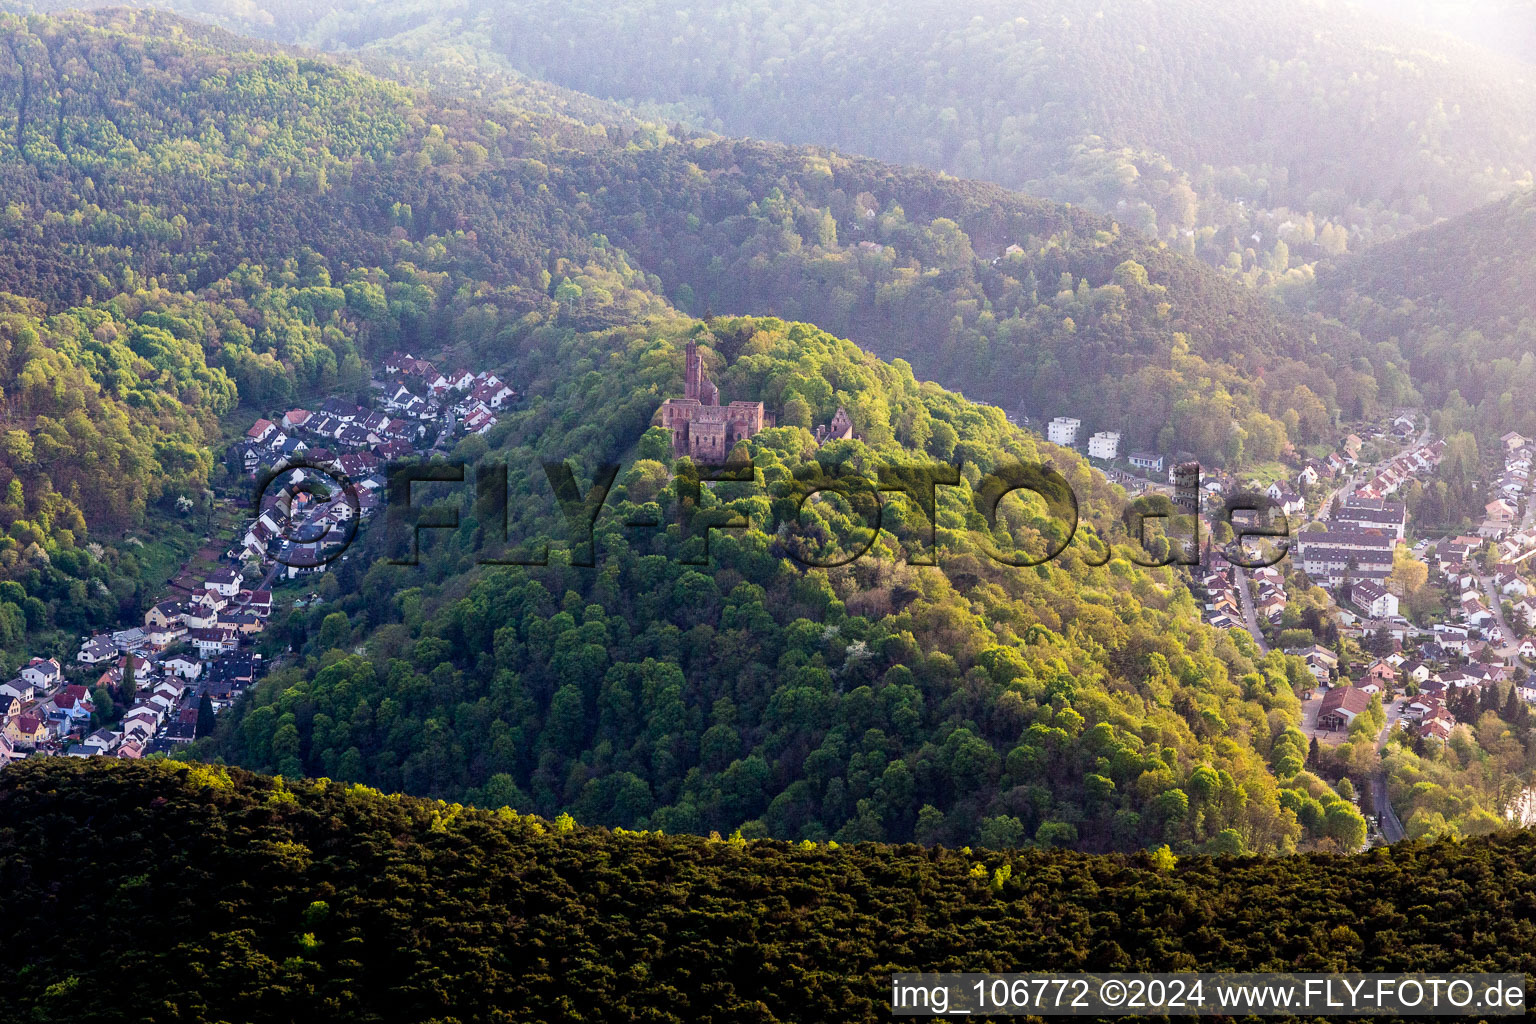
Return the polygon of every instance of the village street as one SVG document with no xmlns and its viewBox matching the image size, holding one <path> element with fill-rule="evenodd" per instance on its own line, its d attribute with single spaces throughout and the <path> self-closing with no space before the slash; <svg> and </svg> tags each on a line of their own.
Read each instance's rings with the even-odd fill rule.
<svg viewBox="0 0 1536 1024">
<path fill-rule="evenodd" d="M 1260 628 L 1246 573 L 1241 567 L 1233 566 L 1234 576 L 1239 600 L 1247 629 L 1254 640 L 1261 654 L 1268 654 L 1269 648 Z"/>
</svg>

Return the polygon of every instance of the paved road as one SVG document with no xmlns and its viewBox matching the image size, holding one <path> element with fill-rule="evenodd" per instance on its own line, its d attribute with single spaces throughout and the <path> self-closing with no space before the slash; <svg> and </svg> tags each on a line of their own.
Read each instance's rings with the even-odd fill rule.
<svg viewBox="0 0 1536 1024">
<path fill-rule="evenodd" d="M 1405 838 L 1405 831 L 1388 798 L 1386 772 L 1382 770 L 1374 774 L 1371 781 L 1374 809 L 1383 838 L 1389 843 L 1395 843 Z"/>
<path fill-rule="evenodd" d="M 1395 454 L 1381 460 L 1369 467 L 1358 468 L 1326 497 L 1319 511 L 1318 518 L 1328 520 L 1332 504 L 1336 498 L 1343 502 L 1353 495 L 1358 483 L 1366 482 L 1401 455 L 1412 452 L 1428 443 L 1433 434 L 1429 429 L 1425 429 L 1413 442 L 1405 446 Z"/>
<path fill-rule="evenodd" d="M 1405 831 L 1390 802 L 1385 769 L 1380 769 L 1372 775 L 1371 786 L 1374 812 L 1378 819 L 1380 830 L 1388 843 L 1397 842 L 1405 837 Z M 1378 752 L 1383 749 L 1393 729 L 1400 721 L 1403 698 L 1384 704 L 1387 720 L 1377 737 L 1376 744 Z"/>
<path fill-rule="evenodd" d="M 249 589 L 256 590 L 270 590 L 273 582 L 278 573 L 286 567 L 281 563 L 274 560 L 273 564 L 260 582 L 260 583 Z"/>
<path fill-rule="evenodd" d="M 1505 645 L 1497 649 L 1497 653 L 1503 658 L 1508 659 L 1514 657 L 1518 650 L 1517 633 L 1510 629 L 1503 613 L 1502 596 L 1497 589 L 1496 580 L 1492 577 L 1481 577 L 1479 581 L 1485 592 L 1490 610 L 1494 613 L 1496 621 L 1506 641 Z"/>
<path fill-rule="evenodd" d="M 1245 570 L 1237 566 L 1233 566 L 1235 583 L 1246 626 L 1261 653 L 1268 653 L 1267 644 L 1259 627 L 1251 592 Z"/>
</svg>

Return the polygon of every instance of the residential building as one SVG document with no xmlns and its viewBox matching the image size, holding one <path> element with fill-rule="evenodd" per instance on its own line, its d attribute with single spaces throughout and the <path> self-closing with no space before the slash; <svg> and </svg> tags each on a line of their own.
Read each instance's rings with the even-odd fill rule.
<svg viewBox="0 0 1536 1024">
<path fill-rule="evenodd" d="M 1101 431 L 1093 435 L 1089 440 L 1088 453 L 1090 457 L 1107 460 L 1117 459 L 1120 436 L 1119 432 Z"/>
<path fill-rule="evenodd" d="M 1068 447 L 1075 445 L 1081 424 L 1079 419 L 1067 417 L 1057 417 L 1048 424 L 1047 433 L 1047 438 L 1052 443 Z"/>
<path fill-rule="evenodd" d="M 1399 598 L 1377 582 L 1365 580 L 1353 584 L 1351 588 L 1351 602 L 1362 614 L 1374 619 L 1397 617 L 1399 606 Z"/>
<path fill-rule="evenodd" d="M 1405 503 L 1383 499 L 1369 499 L 1356 497 L 1347 501 L 1332 521 L 1334 527 L 1349 527 L 1361 530 L 1381 531 L 1390 533 L 1398 540 L 1405 539 L 1407 519 Z"/>
<path fill-rule="evenodd" d="M 39 690 L 48 690 L 62 679 L 60 663 L 55 659 L 33 658 L 21 671 L 20 676 Z"/>
<path fill-rule="evenodd" d="M 76 656 L 77 661 L 89 665 L 93 665 L 112 660 L 118 654 L 118 649 L 108 636 L 100 635 L 91 638 L 83 644 Z"/>
<path fill-rule="evenodd" d="M 1368 710 L 1370 703 L 1370 695 L 1352 686 L 1343 686 L 1329 690 L 1323 697 L 1317 720 L 1318 727 L 1333 730 L 1347 729 L 1354 719 Z"/>
</svg>

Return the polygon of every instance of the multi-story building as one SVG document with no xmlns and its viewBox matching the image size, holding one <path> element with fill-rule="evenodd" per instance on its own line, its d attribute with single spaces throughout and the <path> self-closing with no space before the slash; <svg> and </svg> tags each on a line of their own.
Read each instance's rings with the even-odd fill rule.
<svg viewBox="0 0 1536 1024">
<path fill-rule="evenodd" d="M 1294 548 L 1303 569 L 1314 582 L 1325 587 L 1338 587 L 1347 580 L 1382 582 L 1392 571 L 1396 538 L 1390 533 L 1355 529 L 1312 532 L 1304 531 L 1294 536 Z"/>
<path fill-rule="evenodd" d="M 1076 442 L 1081 423 L 1080 419 L 1065 417 L 1057 417 L 1048 425 L 1047 432 L 1048 440 L 1052 443 L 1068 447 L 1073 446 Z"/>
<path fill-rule="evenodd" d="M 1101 431 L 1093 435 L 1089 440 L 1088 453 L 1090 457 L 1108 460 L 1117 458 L 1120 436 L 1119 432 Z"/>
<path fill-rule="evenodd" d="M 1351 498 L 1341 509 L 1338 515 L 1333 517 L 1335 525 L 1366 530 L 1379 530 L 1391 532 L 1399 541 L 1405 538 L 1407 517 L 1405 503 L 1384 499 Z"/>
</svg>

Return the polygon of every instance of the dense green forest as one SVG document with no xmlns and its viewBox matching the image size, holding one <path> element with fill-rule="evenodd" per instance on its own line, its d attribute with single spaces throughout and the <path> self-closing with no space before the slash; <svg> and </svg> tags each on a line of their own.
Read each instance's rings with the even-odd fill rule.
<svg viewBox="0 0 1536 1024">
<path fill-rule="evenodd" d="M 1396 736 L 1378 753 L 1379 703 L 1323 750 L 1298 729 L 1306 663 L 1205 623 L 1166 530 L 1139 519 L 1173 511 L 1165 497 L 1132 502 L 1082 458 L 1009 421 L 1071 414 L 1140 446 L 1234 470 L 1333 445 L 1342 423 L 1421 403 L 1448 444 L 1440 479 L 1408 494 L 1417 524 L 1452 526 L 1475 508 L 1477 469 L 1501 429 L 1536 431 L 1531 200 L 1509 198 L 1362 254 L 1352 251 L 1520 186 L 1533 163 L 1522 71 L 1483 59 L 1317 11 L 1183 1 L 1160 20 L 1121 0 L 1079 11 L 1056 0 L 940 6 L 697 6 L 346 2 L 318 22 L 292 1 L 174 0 L 268 39 L 257 43 L 159 11 L 0 17 L 0 678 L 37 653 L 70 657 L 80 634 L 137 620 L 213 519 L 214 496 L 247 496 L 223 451 L 256 417 L 365 391 L 380 355 L 397 350 L 507 377 L 521 396 L 448 454 L 468 474 L 396 502 L 255 641 L 274 669 L 182 754 L 146 762 L 31 758 L 0 774 L 0 948 L 16 952 L 7 1011 L 27 1020 L 501 1019 L 865 1019 L 884 1014 L 889 972 L 922 969 L 1528 970 L 1531 841 L 1501 829 L 1507 789 L 1536 768 L 1532 714 L 1510 688 L 1455 698 L 1462 730 L 1443 746 Z M 725 476 L 674 458 L 656 409 L 681 391 L 687 345 L 695 345 L 724 400 L 762 401 L 773 425 L 736 444 Z M 1382 776 L 1412 841 L 1367 853 L 1358 790 Z M 927 513 L 902 473 L 915 464 L 954 474 Z M 1071 510 L 1016 488 L 1038 464 L 1074 493 Z M 410 565 L 412 518 L 450 511 L 455 525 L 424 532 Z M 855 435 L 819 444 L 815 430 L 842 409 Z M 718 136 L 723 128 L 871 153 Z M 1313 144 L 1314 135 L 1355 140 L 1346 158 Z M 357 51 L 337 58 L 286 47 L 292 41 Z"/>
<path fill-rule="evenodd" d="M 1530 6 L 1518 0 L 1357 0 L 1359 6 L 1425 28 L 1450 35 L 1527 63 L 1536 63 L 1536 20 Z"/>
<path fill-rule="evenodd" d="M 115 626 L 121 614 L 135 615 L 154 590 L 155 558 L 126 544 L 108 548 L 90 539 L 89 527 L 107 536 L 143 522 L 147 508 L 206 492 L 213 460 L 209 445 L 218 438 L 218 418 L 234 406 L 235 386 L 222 369 L 207 365 L 203 343 L 213 324 L 198 305 L 162 293 L 149 303 L 126 297 L 101 306 L 74 308 L 50 317 L 41 303 L 0 292 L 0 490 L 0 650 L 0 670 L 12 672 L 27 655 L 66 653 L 58 646 L 87 630 Z"/>
<path fill-rule="evenodd" d="M 1359 846 L 1364 821 L 1329 782 L 1372 769 L 1368 742 L 1309 766 L 1295 730 L 1298 664 L 1207 628 L 1178 576 L 1127 561 L 1121 503 L 1074 455 L 1056 452 L 925 376 L 1037 416 L 1064 414 L 1230 468 L 1331 438 L 1336 416 L 1363 416 L 1415 397 L 1393 338 L 1370 341 L 1319 316 L 1279 313 L 1218 274 L 1094 215 L 978 184 L 809 149 L 674 132 L 538 86 L 435 92 L 156 14 L 117 12 L 63 19 L 12 19 L 0 70 L 0 170 L 9 188 L 0 241 L 0 282 L 17 294 L 0 326 L 7 356 L 3 651 L 8 662 L 141 610 L 157 585 L 132 541 L 223 480 L 213 458 L 222 431 L 291 403 L 362 387 L 371 360 L 396 347 L 515 374 L 531 400 L 455 454 L 510 465 L 514 537 L 559 530 L 538 458 L 568 459 L 582 481 L 607 460 L 624 464 L 590 571 L 561 563 L 539 570 L 480 569 L 488 509 L 465 507 L 458 535 L 428 541 L 425 568 L 388 567 L 384 534 L 321 585 L 329 603 L 273 629 L 273 652 L 298 652 L 198 753 L 285 774 L 323 774 L 385 788 L 617 824 L 800 837 L 1257 851 Z M 626 532 L 631 514 L 678 521 L 687 478 L 670 474 L 650 417 L 681 385 L 680 347 L 699 341 L 728 397 L 763 400 L 780 425 L 746 445 L 757 490 L 702 500 L 741 515 L 744 529 L 716 534 L 701 566 L 696 535 Z M 893 498 L 873 557 L 850 567 L 805 570 L 860 535 L 853 506 L 815 502 L 802 514 L 776 488 L 828 461 L 864 474 L 912 457 L 964 463 L 963 485 L 941 504 L 944 572 L 905 565 L 913 517 Z M 1034 550 L 1062 535 L 1040 508 L 1008 504 L 995 527 L 974 511 L 981 476 L 1005 458 L 1053 460 L 1082 497 L 1083 533 L 1065 557 L 1039 569 L 1002 569 L 985 551 Z M 809 431 L 847 407 L 862 438 L 816 451 Z M 880 363 L 836 334 L 897 360 Z"/>
<path fill-rule="evenodd" d="M 0 66 L 8 90 L 0 168 L 11 186 L 0 249 L 0 286 L 58 304 L 105 298 L 148 282 L 172 289 L 205 288 L 244 264 L 261 267 L 318 256 L 333 275 L 403 262 L 471 286 L 484 300 L 480 327 L 494 334 L 527 313 L 546 308 L 563 279 L 550 278 L 552 258 L 599 266 L 625 262 L 659 279 L 640 283 L 691 312 L 756 312 L 809 320 L 984 400 L 1037 417 L 1075 414 L 1091 429 L 1120 429 L 1127 445 L 1186 451 L 1226 467 L 1275 458 L 1288 444 L 1329 440 L 1335 418 L 1366 415 L 1414 397 L 1392 345 L 1367 345 L 1337 327 L 1274 313 L 1260 299 L 1158 246 L 1123 238 L 1109 221 L 987 186 L 806 150 L 709 138 L 676 139 L 652 126 L 587 124 L 555 112 L 557 97 L 528 110 L 502 94 L 489 101 L 435 98 L 297 55 L 228 52 L 243 43 L 185 22 L 122 13 L 101 16 L 106 32 L 78 20 L 17 23 L 16 57 Z M 435 349 L 451 342 L 452 321 L 430 317 L 403 322 L 402 343 Z M 159 76 L 139 77 L 151 61 Z"/>
<path fill-rule="evenodd" d="M 370 359 L 397 346 L 516 371 L 534 399 L 457 454 L 509 460 L 518 502 L 514 530 L 555 522 L 534 458 L 569 458 L 582 475 L 604 460 L 625 460 L 621 498 L 671 516 L 682 495 L 647 427 L 660 399 L 679 391 L 681 341 L 702 342 L 728 395 L 762 399 L 781 423 L 748 446 L 765 490 L 815 466 L 809 429 L 846 406 L 864 437 L 818 453 L 862 471 L 912 456 L 966 463 L 963 493 L 942 506 L 955 565 L 927 573 L 901 564 L 889 544 L 911 542 L 894 507 L 880 558 L 854 568 L 804 571 L 846 540 L 851 510 L 816 506 L 799 517 L 767 492 L 731 501 L 749 528 L 717 540 L 713 562 L 686 564 L 696 539 L 610 537 L 620 519 L 604 520 L 601 571 L 477 570 L 478 517 L 466 514 L 459 539 L 428 546 L 427 571 L 353 561 L 325 583 L 333 602 L 278 634 L 306 655 L 231 717 L 205 753 L 284 772 L 319 772 L 408 791 L 683 829 L 744 827 L 753 834 L 1045 842 L 1109 850 L 1167 841 L 1179 849 L 1271 850 L 1360 843 L 1361 818 L 1292 756 L 1297 665 L 1200 626 L 1194 601 L 1170 570 L 1144 570 L 1085 541 L 1048 568 L 1003 571 L 982 553 L 1059 540 L 1061 527 L 1033 507 L 1006 505 L 995 529 L 967 508 L 983 471 L 1043 453 L 996 410 L 973 405 L 816 328 L 773 320 L 687 319 L 669 305 L 778 301 L 866 331 L 916 317 L 994 323 L 994 301 L 1018 310 L 1015 344 L 1058 311 L 1082 318 L 1084 351 L 1070 366 L 1112 387 L 1131 361 L 1095 366 L 1118 347 L 1192 371 L 1168 396 L 1198 395 L 1280 445 L 1289 429 L 1319 431 L 1285 402 L 1325 418 L 1349 369 L 1287 385 L 1287 353 L 1315 344 L 1302 323 L 1270 316 L 1222 279 L 1162 251 L 1121 240 L 1107 222 L 1000 191 L 811 151 L 582 124 L 558 112 L 442 99 L 299 55 L 238 49 L 229 37 L 161 16 L 114 13 L 91 19 L 15 22 L 4 173 L 15 183 L 0 272 L 42 302 L 14 334 L 86 380 L 82 417 L 112 422 L 116 401 L 155 425 L 132 439 L 187 449 L 181 473 L 136 463 L 142 499 L 102 513 L 102 481 L 69 479 L 67 458 L 23 472 L 23 504 L 59 491 L 100 528 L 148 517 L 208 484 L 213 421 L 240 399 L 247 416 L 311 395 L 356 389 Z M 1123 538 L 1118 502 L 1075 456 L 1055 456 L 1084 501 L 1085 536 Z M 890 346 L 957 375 L 979 363 L 922 349 L 910 328 Z M 207 418 L 155 413 L 172 389 Z M 1028 245 L 996 265 L 975 250 L 1015 239 Z M 1189 443 L 1237 457 L 1222 433 Z M 1031 277 L 1059 287 L 1044 312 Z M 736 263 L 746 234 L 757 268 Z M 800 542 L 784 541 L 789 518 L 805 528 Z M 42 515 L 30 506 L 13 536 Z"/>
<path fill-rule="evenodd" d="M 720 319 L 584 333 L 541 327 L 521 341 L 539 398 L 455 454 L 512 467 L 512 539 L 553 534 L 540 459 L 567 459 L 584 475 L 601 462 L 622 460 L 625 472 L 597 523 L 594 549 L 558 544 L 548 570 L 477 570 L 488 528 L 465 494 L 458 533 L 424 545 L 419 568 L 354 558 L 326 580 L 327 604 L 290 620 L 278 636 L 312 659 L 272 677 L 194 756 L 218 756 L 284 775 L 320 774 L 376 786 L 630 826 L 814 838 L 1021 842 L 1129 849 L 1155 841 L 1183 848 L 1289 849 L 1296 845 L 1359 845 L 1363 821 L 1307 772 L 1293 737 L 1301 663 L 1198 625 L 1198 609 L 1172 569 L 1141 569 L 1116 517 L 1121 501 L 1074 456 L 1058 464 L 1078 494 L 1083 528 L 1060 559 L 1032 568 L 1003 567 L 988 556 L 1038 558 L 1066 541 L 1065 527 L 1036 502 L 1000 505 L 994 526 L 981 516 L 983 477 L 1007 458 L 1032 463 L 1044 454 L 995 409 L 972 405 L 805 324 Z M 753 479 L 703 490 L 696 510 L 684 510 L 686 473 L 667 477 L 667 435 L 646 427 L 660 398 L 681 388 L 681 339 L 704 344 L 726 395 L 754 395 L 787 415 L 741 448 Z M 827 465 L 874 483 L 880 466 L 919 458 L 964 462 L 962 484 L 943 491 L 937 511 L 939 570 L 911 566 L 923 516 L 893 497 L 876 538 L 854 492 L 798 509 L 792 482 Z M 838 406 L 849 408 L 863 437 L 817 450 L 805 427 L 827 421 Z M 701 537 L 697 516 L 741 525 Z M 625 523 L 650 517 L 663 531 L 626 531 Z"/>
<path fill-rule="evenodd" d="M 16 1020 L 85 1022 L 114 1020 L 287 1022 L 321 1013 L 354 1021 L 479 1020 L 875 1020 L 888 1018 L 890 973 L 907 970 L 1534 971 L 1531 835 L 1516 832 L 1469 842 L 1409 843 L 1357 857 L 1314 855 L 1286 859 L 974 850 L 690 837 L 572 827 L 572 823 L 382 795 L 365 787 L 267 778 L 202 766 L 51 759 L 10 768 L 0 780 L 0 879 L 11 899 L 0 929 L 15 978 L 6 1006 Z M 135 925 L 109 944 L 100 935 L 126 918 Z"/>
<path fill-rule="evenodd" d="M 1370 340 L 1389 344 L 1403 353 L 1430 406 L 1445 409 L 1444 433 L 1470 429 L 1486 447 L 1510 429 L 1536 436 L 1536 300 L 1536 194 L 1525 192 L 1355 257 L 1338 261 L 1320 272 L 1316 289 L 1303 297 L 1316 308 L 1354 328 Z"/>
<path fill-rule="evenodd" d="M 658 4 L 393 0 L 333 3 L 317 18 L 313 5 L 285 0 L 160 0 L 162 5 L 248 33 L 326 49 L 383 54 L 476 71 L 505 67 L 721 133 L 813 143 L 995 182 L 1097 210 L 1255 282 L 1302 280 L 1315 260 L 1400 235 L 1529 183 L 1536 163 L 1529 64 L 1350 5 L 1185 0 L 1159 4 L 1154 18 L 1138 0 L 877 4 L 866 0 Z M 25 7 L 75 6 L 70 0 L 29 1 Z"/>
</svg>

